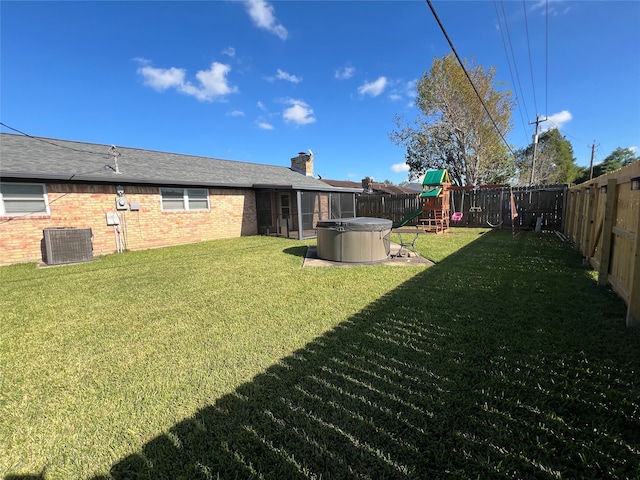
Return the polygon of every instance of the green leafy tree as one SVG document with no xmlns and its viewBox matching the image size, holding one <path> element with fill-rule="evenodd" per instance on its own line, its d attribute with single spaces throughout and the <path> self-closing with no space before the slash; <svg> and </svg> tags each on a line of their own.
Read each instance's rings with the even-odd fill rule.
<svg viewBox="0 0 640 480">
<path fill-rule="evenodd" d="M 410 168 L 409 178 L 416 178 L 429 169 L 447 169 L 454 184 L 463 185 L 506 182 L 515 172 L 513 160 L 469 82 L 464 72 L 453 55 L 449 54 L 441 58 L 435 58 L 429 71 L 425 73 L 417 85 L 416 105 L 420 112 L 416 120 L 408 125 L 397 115 L 395 121 L 397 129 L 390 133 L 390 139 L 397 145 L 406 146 L 405 160 Z M 514 104 L 510 90 L 498 90 L 495 79 L 496 71 L 494 67 L 486 69 L 465 60 L 464 65 L 492 117 L 504 137 L 512 129 L 511 114 Z"/>
<path fill-rule="evenodd" d="M 576 165 L 572 144 L 561 134 L 557 128 L 543 132 L 539 137 L 534 168 L 533 184 L 547 184 L 570 183 L 574 182 L 581 172 L 580 167 Z M 518 169 L 518 184 L 528 184 L 531 180 L 531 173 L 534 145 L 530 145 L 516 152 L 516 165 Z"/>
<path fill-rule="evenodd" d="M 601 163 L 594 165 L 593 170 L 593 178 L 597 177 L 613 171 L 640 160 L 640 156 L 635 156 L 634 150 L 627 148 L 617 147 L 611 154 L 604 159 Z M 575 183 L 581 183 L 589 180 L 589 168 L 584 168 L 582 172 L 575 181 Z"/>
<path fill-rule="evenodd" d="M 626 148 L 618 147 L 599 164 L 594 166 L 594 177 L 602 175 L 621 168 L 634 162 L 640 160 L 640 157 L 635 157 L 633 150 Z"/>
</svg>

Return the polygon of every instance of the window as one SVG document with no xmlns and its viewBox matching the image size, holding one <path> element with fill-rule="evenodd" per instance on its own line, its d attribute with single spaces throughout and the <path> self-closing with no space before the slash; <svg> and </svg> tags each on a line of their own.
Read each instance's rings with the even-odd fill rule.
<svg viewBox="0 0 640 480">
<path fill-rule="evenodd" d="M 13 215 L 17 216 L 37 214 L 38 215 L 49 215 L 49 210 L 45 192 L 44 185 L 40 184 L 24 184 L 0 183 L 0 215 Z"/>
<path fill-rule="evenodd" d="M 208 189 L 193 189 L 171 188 L 161 188 L 160 191 L 163 211 L 181 211 L 204 210 L 208 210 L 209 206 Z"/>
</svg>

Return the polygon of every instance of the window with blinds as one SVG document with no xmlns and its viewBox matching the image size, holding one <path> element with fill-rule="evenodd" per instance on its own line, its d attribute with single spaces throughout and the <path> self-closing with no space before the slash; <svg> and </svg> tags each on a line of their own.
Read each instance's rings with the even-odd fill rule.
<svg viewBox="0 0 640 480">
<path fill-rule="evenodd" d="M 34 184 L 0 183 L 0 215 L 9 216 L 40 215 L 48 215 L 49 212 L 45 189 L 43 184 Z"/>
<path fill-rule="evenodd" d="M 186 211 L 209 210 L 209 198 L 207 189 L 193 189 L 171 188 L 161 188 L 160 191 L 162 207 L 162 211 Z"/>
</svg>

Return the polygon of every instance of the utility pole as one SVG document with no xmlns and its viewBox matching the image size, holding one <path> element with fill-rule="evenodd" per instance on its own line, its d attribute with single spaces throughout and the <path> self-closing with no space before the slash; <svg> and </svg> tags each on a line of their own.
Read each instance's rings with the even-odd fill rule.
<svg viewBox="0 0 640 480">
<path fill-rule="evenodd" d="M 591 148 L 590 170 L 590 174 L 589 179 L 590 181 L 593 177 L 593 165 L 595 154 L 595 145 L 596 147 L 595 140 Z"/>
<path fill-rule="evenodd" d="M 547 120 L 547 118 L 542 119 L 537 114 L 535 122 L 529 122 L 530 125 L 535 123 L 536 127 L 535 132 L 533 139 L 533 154 L 531 172 L 529 186 L 533 185 L 534 177 L 534 173 L 536 156 L 538 141 L 538 132 L 539 124 Z"/>
</svg>

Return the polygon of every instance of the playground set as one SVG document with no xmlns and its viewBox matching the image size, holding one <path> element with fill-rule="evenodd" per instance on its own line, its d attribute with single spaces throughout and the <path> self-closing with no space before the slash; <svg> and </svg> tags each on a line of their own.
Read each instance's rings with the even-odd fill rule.
<svg viewBox="0 0 640 480">
<path fill-rule="evenodd" d="M 441 234 L 446 233 L 449 228 L 450 220 L 456 221 L 454 217 L 450 217 L 450 190 L 451 182 L 447 169 L 426 172 L 423 182 L 423 190 L 420 195 L 421 204 L 419 209 L 406 215 L 398 222 L 392 225 L 392 232 L 397 234 L 400 242 L 400 249 L 397 255 L 401 256 L 404 250 L 410 250 L 416 254 L 415 243 L 420 233 L 432 233 Z M 407 226 L 414 218 L 418 218 L 416 226 Z"/>
<path fill-rule="evenodd" d="M 451 182 L 447 170 L 436 170 L 427 172 L 422 183 L 424 189 L 420 194 L 421 203 L 420 208 L 404 217 L 398 222 L 393 225 L 394 230 L 405 226 L 418 216 L 417 227 L 425 232 L 432 233 L 443 233 L 447 231 L 449 227 L 450 215 L 450 190 Z"/>
<path fill-rule="evenodd" d="M 422 184 L 424 189 L 420 194 L 420 208 L 404 217 L 398 222 L 392 225 L 392 232 L 398 234 L 401 247 L 399 255 L 406 249 L 415 252 L 415 243 L 420 233 L 432 233 L 441 234 L 447 232 L 451 223 L 460 223 L 463 217 L 465 196 L 468 196 L 470 204 L 466 211 L 473 216 L 480 215 L 486 217 L 490 214 L 498 220 L 494 225 L 487 217 L 486 222 L 491 228 L 500 228 L 503 223 L 503 200 L 508 201 L 507 214 L 511 219 L 511 228 L 515 235 L 515 220 L 519 213 L 512 187 L 500 185 L 466 186 L 452 186 L 447 169 L 430 171 L 426 173 Z M 500 197 L 497 205 L 498 211 L 485 212 L 479 201 L 481 189 L 500 189 Z M 454 192 L 459 192 L 460 210 L 456 209 Z M 410 240 L 403 239 L 403 234 L 408 235 Z M 509 188 L 505 194 L 504 188 Z M 415 224 L 411 221 L 417 218 Z M 414 226 L 409 226 L 410 221 Z"/>
</svg>

